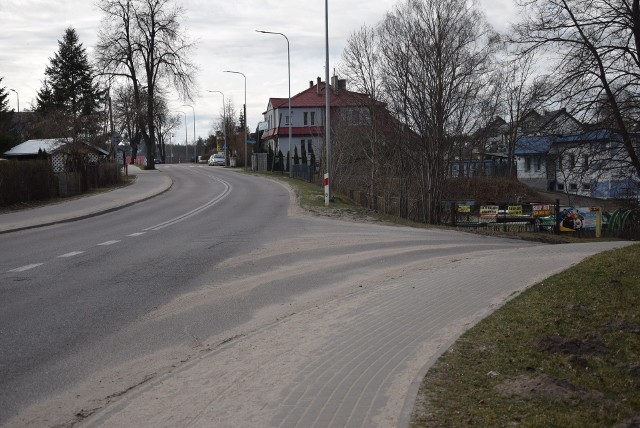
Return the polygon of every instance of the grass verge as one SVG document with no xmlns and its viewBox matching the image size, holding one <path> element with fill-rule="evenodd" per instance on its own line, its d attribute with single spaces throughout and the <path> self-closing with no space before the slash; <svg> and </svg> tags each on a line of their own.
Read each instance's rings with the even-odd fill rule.
<svg viewBox="0 0 640 428">
<path fill-rule="evenodd" d="M 565 427 L 640 426 L 640 283 L 640 245 L 634 245 L 593 256 L 572 268 L 528 289 L 467 332 L 440 358 L 427 374 L 421 386 L 410 427 L 471 426 L 508 426 Z"/>
</svg>

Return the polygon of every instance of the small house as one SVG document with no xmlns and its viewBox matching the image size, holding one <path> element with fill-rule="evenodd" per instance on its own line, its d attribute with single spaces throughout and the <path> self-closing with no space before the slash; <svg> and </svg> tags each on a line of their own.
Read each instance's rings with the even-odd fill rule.
<svg viewBox="0 0 640 428">
<path fill-rule="evenodd" d="M 8 159 L 27 160 L 34 160 L 44 153 L 49 157 L 54 174 L 55 173 L 65 172 L 67 161 L 73 154 L 78 154 L 85 157 L 88 163 L 96 163 L 102 158 L 108 156 L 109 152 L 105 150 L 86 143 L 73 143 L 70 138 L 61 138 L 59 139 L 39 139 L 29 140 L 16 146 L 4 153 L 4 157 Z"/>
</svg>

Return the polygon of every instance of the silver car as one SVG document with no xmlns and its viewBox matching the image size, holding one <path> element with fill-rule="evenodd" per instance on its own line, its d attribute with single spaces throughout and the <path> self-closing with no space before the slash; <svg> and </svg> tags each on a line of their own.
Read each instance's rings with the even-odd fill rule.
<svg viewBox="0 0 640 428">
<path fill-rule="evenodd" d="M 214 166 L 225 166 L 226 162 L 226 161 L 224 153 L 217 153 L 215 154 L 209 158 L 208 164 Z"/>
</svg>

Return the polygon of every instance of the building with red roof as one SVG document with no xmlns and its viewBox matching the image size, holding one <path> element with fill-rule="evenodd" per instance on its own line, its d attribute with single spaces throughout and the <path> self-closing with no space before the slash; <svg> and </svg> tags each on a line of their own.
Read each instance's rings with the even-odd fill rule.
<svg viewBox="0 0 640 428">
<path fill-rule="evenodd" d="M 291 97 L 291 141 L 289 141 L 289 125 L 288 98 L 270 98 L 265 112 L 263 112 L 264 120 L 267 124 L 267 128 L 262 135 L 261 140 L 276 153 L 281 150 L 286 159 L 287 153 L 290 149 L 292 158 L 297 148 L 297 153 L 301 156 L 303 145 L 308 158 L 312 150 L 318 155 L 324 144 L 324 131 L 326 98 L 325 91 L 327 85 L 318 78 L 317 82 L 309 81 L 309 88 Z M 353 126 L 367 126 L 371 124 L 371 112 L 373 106 L 384 106 L 384 104 L 373 100 L 367 95 L 346 90 L 346 81 L 333 77 L 330 88 L 330 116 L 332 128 L 338 123 Z"/>
</svg>

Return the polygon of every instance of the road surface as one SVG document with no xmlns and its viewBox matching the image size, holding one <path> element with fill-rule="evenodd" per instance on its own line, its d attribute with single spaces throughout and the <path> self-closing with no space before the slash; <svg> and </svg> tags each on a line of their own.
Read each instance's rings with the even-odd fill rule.
<svg viewBox="0 0 640 428">
<path fill-rule="evenodd" d="M 596 252 L 619 245 L 610 243 L 552 246 L 432 229 L 417 229 L 373 223 L 360 223 L 307 216 L 294 207 L 290 191 L 278 183 L 213 167 L 186 165 L 161 167 L 175 182 L 170 191 L 146 202 L 90 219 L 2 235 L 0 248 L 0 425 L 15 426 L 282 426 L 397 426 L 406 423 L 420 378 L 428 366 L 462 331 L 514 294 L 537 281 Z"/>
</svg>

